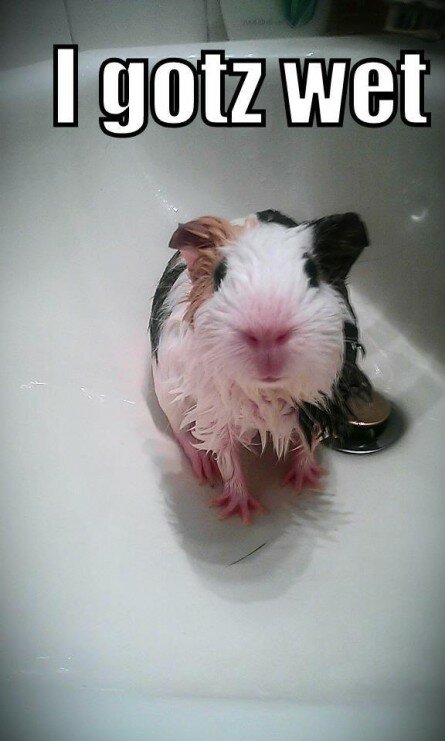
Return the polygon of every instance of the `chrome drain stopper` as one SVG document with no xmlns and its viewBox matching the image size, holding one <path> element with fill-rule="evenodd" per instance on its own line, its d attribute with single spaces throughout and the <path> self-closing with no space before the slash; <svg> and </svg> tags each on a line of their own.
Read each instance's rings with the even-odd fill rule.
<svg viewBox="0 0 445 741">
<path fill-rule="evenodd" d="M 323 441 L 327 446 L 341 452 L 353 454 L 368 454 L 380 451 L 388 447 L 401 437 L 405 427 L 403 416 L 398 408 L 379 392 L 373 390 L 372 395 L 369 401 L 357 396 L 350 397 L 348 401 L 348 407 L 350 411 L 348 430 L 342 439 L 334 437 L 328 438 Z"/>
</svg>

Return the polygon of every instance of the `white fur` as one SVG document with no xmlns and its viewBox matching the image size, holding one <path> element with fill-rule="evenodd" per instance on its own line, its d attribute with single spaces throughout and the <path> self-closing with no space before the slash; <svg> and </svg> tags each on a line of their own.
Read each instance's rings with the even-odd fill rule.
<svg viewBox="0 0 445 741">
<path fill-rule="evenodd" d="M 224 461 L 223 451 L 237 441 L 249 446 L 258 432 L 264 447 L 268 434 L 279 456 L 284 455 L 298 432 L 298 421 L 294 401 L 320 402 L 322 394 L 330 395 L 343 361 L 343 321 L 349 314 L 339 294 L 328 284 L 321 282 L 319 288 L 310 288 L 304 269 L 303 253 L 312 251 L 313 227 L 300 226 L 290 229 L 277 224 L 258 224 L 244 232 L 237 243 L 221 250 L 227 260 L 227 273 L 218 290 L 196 311 L 193 327 L 184 320 L 190 283 L 188 272 L 184 271 L 170 292 L 168 301 L 171 312 L 163 327 L 158 352 L 158 363 L 153 362 L 155 386 L 159 400 L 175 432 L 182 428 L 190 429 L 197 441 L 196 447 L 216 453 L 223 477 L 230 477 L 231 457 Z M 272 316 L 275 322 L 296 328 L 289 342 L 289 358 L 286 367 L 286 380 L 280 385 L 265 385 L 255 379 L 255 370 L 248 347 L 240 337 L 240 332 L 269 320 Z"/>
</svg>

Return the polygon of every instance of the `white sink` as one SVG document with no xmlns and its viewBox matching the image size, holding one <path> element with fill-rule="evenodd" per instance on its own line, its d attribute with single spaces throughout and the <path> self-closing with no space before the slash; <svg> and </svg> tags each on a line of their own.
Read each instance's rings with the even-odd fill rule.
<svg viewBox="0 0 445 741">
<path fill-rule="evenodd" d="M 108 138 L 99 128 L 98 73 L 101 61 L 112 56 L 198 56 L 197 46 L 81 53 L 79 129 L 52 129 L 52 69 L 47 62 L 2 75 L 2 302 L 3 552 L 3 693 L 11 738 L 66 739 L 304 739 L 430 740 L 441 726 L 444 667 L 444 498 L 443 491 L 444 350 L 440 305 L 444 276 L 441 162 L 444 117 L 443 62 L 431 46 L 432 73 L 426 82 L 426 110 L 432 111 L 432 129 L 409 128 L 399 121 L 374 131 L 347 120 L 343 129 L 287 129 L 276 56 L 383 57 L 394 62 L 401 48 L 393 42 L 359 38 L 227 44 L 232 55 L 268 56 L 266 80 L 259 101 L 267 108 L 267 129 L 213 129 L 199 122 L 175 131 L 150 122 L 143 134 L 131 139 Z M 352 294 L 368 354 L 364 365 L 374 384 L 402 407 L 408 425 L 403 439 L 382 454 L 354 457 L 326 451 L 323 456 L 330 472 L 326 494 L 295 499 L 279 486 L 278 469 L 267 461 L 250 462 L 259 496 L 272 512 L 247 528 L 234 519 L 221 523 L 207 506 L 211 491 L 198 487 L 172 438 L 152 393 L 146 330 L 151 297 L 168 256 L 167 243 L 176 223 L 206 212 L 231 218 L 272 207 L 303 220 L 354 209 L 367 222 L 371 243 L 352 272 Z M 264 546 L 237 564 L 229 565 L 260 546 Z"/>
</svg>

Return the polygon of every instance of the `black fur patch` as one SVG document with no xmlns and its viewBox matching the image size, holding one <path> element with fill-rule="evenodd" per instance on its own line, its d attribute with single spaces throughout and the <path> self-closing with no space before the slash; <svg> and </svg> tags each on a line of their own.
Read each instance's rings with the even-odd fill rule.
<svg viewBox="0 0 445 741">
<path fill-rule="evenodd" d="M 227 262 L 224 257 L 219 263 L 215 269 L 213 279 L 215 292 L 219 287 L 227 272 Z"/>
<path fill-rule="evenodd" d="M 369 243 L 365 226 L 356 213 L 345 213 L 332 215 L 310 223 L 314 228 L 314 244 L 313 249 L 325 280 L 331 283 L 345 280 L 352 266 L 362 251 Z"/>
<path fill-rule="evenodd" d="M 308 253 L 304 253 L 303 257 L 305 260 L 304 269 L 307 276 L 309 280 L 309 286 L 314 288 L 319 287 L 319 273 L 317 265 L 315 261 L 310 257 Z"/>
<path fill-rule="evenodd" d="M 166 310 L 165 303 L 170 291 L 178 278 L 186 268 L 185 263 L 178 263 L 180 253 L 176 252 L 168 263 L 156 289 L 153 300 L 151 314 L 149 324 L 149 328 L 152 351 L 157 361 L 157 354 L 163 325 L 170 313 Z"/>
<path fill-rule="evenodd" d="M 358 332 L 357 327 L 352 321 L 344 322 L 344 335 L 345 347 L 343 367 L 339 378 L 333 389 L 332 398 L 325 397 L 321 406 L 301 402 L 298 406 L 298 413 L 299 423 L 308 444 L 311 444 L 315 436 L 320 434 L 324 437 L 333 437 L 344 438 L 348 432 L 349 419 L 351 412 L 347 404 L 349 397 L 355 395 L 369 401 L 372 394 L 372 387 L 366 375 L 361 371 L 356 362 L 359 348 L 364 355 L 364 349 L 358 340 Z"/>
<path fill-rule="evenodd" d="M 266 223 L 277 223 L 289 228 L 294 227 L 299 225 L 296 221 L 289 217 L 276 210 L 269 209 L 256 213 L 257 217 L 261 222 Z"/>
</svg>

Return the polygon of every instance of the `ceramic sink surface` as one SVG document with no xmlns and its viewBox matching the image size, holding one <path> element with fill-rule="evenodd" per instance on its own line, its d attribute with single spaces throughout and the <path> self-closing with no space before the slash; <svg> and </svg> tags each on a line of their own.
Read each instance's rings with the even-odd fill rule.
<svg viewBox="0 0 445 741">
<path fill-rule="evenodd" d="M 121 738 L 348 739 L 404 739 L 437 737 L 444 669 L 443 419 L 444 413 L 443 351 L 440 304 L 443 281 L 443 206 L 441 202 L 444 108 L 442 59 L 431 46 L 432 72 L 426 83 L 426 107 L 433 115 L 432 129 L 409 128 L 397 120 L 381 130 L 362 129 L 347 116 L 343 129 L 288 129 L 275 57 L 311 55 L 398 58 L 400 46 L 393 42 L 335 39 L 226 45 L 233 55 L 267 56 L 267 76 L 258 102 L 267 109 L 266 129 L 213 129 L 199 121 L 176 131 L 150 122 L 144 133 L 132 139 L 109 138 L 99 130 L 98 73 L 101 61 L 112 56 L 197 57 L 197 46 L 81 53 L 78 129 L 52 129 L 52 82 L 50 62 L 2 74 L 2 210 L 1 365 L 3 533 L 2 543 L 3 697 L 16 738 L 75 739 Z M 279 486 L 280 468 L 267 459 L 248 464 L 258 494 L 272 512 L 245 529 L 235 518 L 222 524 L 208 505 L 212 491 L 197 486 L 153 397 L 146 330 L 151 298 L 168 256 L 167 243 L 177 223 L 206 212 L 233 218 L 264 208 L 276 208 L 301 220 L 354 209 L 368 224 L 372 244 L 352 271 L 352 293 L 368 354 L 364 365 L 374 384 L 402 407 L 407 425 L 403 439 L 383 453 L 362 458 L 324 451 L 329 474 L 325 495 L 307 495 L 297 502 Z M 233 563 L 260 546 L 256 554 Z"/>
</svg>

